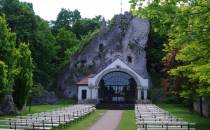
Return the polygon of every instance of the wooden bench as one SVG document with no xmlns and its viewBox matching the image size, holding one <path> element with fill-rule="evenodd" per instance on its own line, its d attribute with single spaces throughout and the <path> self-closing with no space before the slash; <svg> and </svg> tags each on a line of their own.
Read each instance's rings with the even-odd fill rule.
<svg viewBox="0 0 210 130">
<path fill-rule="evenodd" d="M 139 105 L 135 105 L 135 109 L 136 121 L 138 129 L 139 130 L 195 130 L 194 126 L 196 125 L 193 123 L 189 123 L 184 121 L 180 118 L 177 118 L 169 113 L 169 112 L 163 110 L 155 105 L 149 104 L 137 104 Z"/>
<path fill-rule="evenodd" d="M 53 111 L 37 113 L 33 114 L 29 114 L 25 116 L 18 116 L 15 118 L 6 118 L 2 120 L 0 120 L 0 122 L 4 122 L 5 125 L 1 125 L 0 128 L 7 129 L 22 129 L 45 130 L 50 130 L 56 127 L 58 127 L 82 118 L 95 110 L 95 106 L 93 105 L 74 105 L 76 106 L 65 107 L 67 108 L 58 109 Z"/>
</svg>

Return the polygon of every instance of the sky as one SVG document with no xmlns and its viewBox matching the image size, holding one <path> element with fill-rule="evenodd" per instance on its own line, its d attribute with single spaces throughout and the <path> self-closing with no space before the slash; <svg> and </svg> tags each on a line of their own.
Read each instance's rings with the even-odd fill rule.
<svg viewBox="0 0 210 130">
<path fill-rule="evenodd" d="M 115 14 L 119 14 L 121 11 L 121 0 L 19 0 L 21 1 L 28 2 L 33 4 L 33 8 L 36 14 L 37 15 L 38 15 L 44 19 L 49 21 L 52 20 L 56 20 L 57 14 L 60 12 L 61 8 L 64 8 L 72 10 L 78 9 L 80 12 L 83 18 L 92 18 L 98 15 L 102 15 L 107 20 L 112 18 Z M 129 0 L 122 0 L 123 6 L 123 12 L 125 11 L 129 11 L 130 6 L 129 4 Z"/>
</svg>

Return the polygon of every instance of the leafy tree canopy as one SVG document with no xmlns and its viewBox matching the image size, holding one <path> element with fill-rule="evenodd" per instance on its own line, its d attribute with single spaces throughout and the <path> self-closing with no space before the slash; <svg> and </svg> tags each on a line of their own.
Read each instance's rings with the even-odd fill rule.
<svg viewBox="0 0 210 130">
<path fill-rule="evenodd" d="M 56 21 L 52 21 L 52 30 L 56 36 L 57 32 L 58 34 L 59 29 L 64 28 L 71 31 L 76 34 L 77 38 L 79 38 L 79 39 L 83 36 L 88 34 L 88 32 L 92 32 L 96 29 L 99 28 L 99 23 L 101 16 L 96 16 L 96 17 L 91 19 L 89 18 L 82 18 L 79 11 L 78 10 L 70 11 L 72 10 L 62 8 L 57 17 Z"/>
<path fill-rule="evenodd" d="M 161 36 L 166 35 L 167 39 L 164 43 L 164 49 L 165 55 L 163 60 L 166 62 L 175 63 L 170 65 L 167 69 L 170 75 L 179 78 L 184 78 L 186 83 L 182 83 L 183 89 L 181 96 L 185 98 L 197 96 L 201 96 L 210 97 L 210 76 L 209 78 L 210 72 L 210 22 L 210 1 L 202 0 L 171 0 L 173 1 L 163 0 L 164 1 L 155 0 L 151 1 L 147 6 L 142 6 L 144 1 L 140 0 L 132 0 L 132 9 L 134 14 L 142 18 L 145 18 L 151 21 L 152 29 L 156 33 Z"/>
<path fill-rule="evenodd" d="M 0 73 L 0 92 L 1 98 L 8 94 L 13 94 L 15 103 L 19 110 L 23 109 L 22 108 L 26 103 L 28 97 L 27 95 L 33 84 L 33 65 L 32 61 L 31 52 L 29 49 L 29 46 L 23 43 L 19 43 L 18 49 L 17 46 L 16 41 L 16 37 L 15 33 L 12 33 L 8 26 L 7 26 L 5 17 L 3 16 L 4 17 L 0 17 Z"/>
<path fill-rule="evenodd" d="M 18 70 L 16 67 L 16 63 L 17 61 L 16 59 L 18 55 L 17 49 L 15 48 L 16 46 L 16 37 L 14 33 L 10 32 L 10 28 L 9 30 L 8 27 L 6 23 L 5 17 L 3 16 L 4 17 L 0 17 L 0 54 L 1 68 L 1 72 L 2 72 L 0 76 L 1 76 L 2 82 L 1 80 L 2 89 L 2 94 L 6 94 L 4 93 L 5 91 L 3 90 L 7 90 L 11 92 L 13 84 L 14 84 L 14 78 L 16 74 L 17 76 Z"/>
<path fill-rule="evenodd" d="M 17 77 L 15 79 L 15 84 L 13 88 L 13 93 L 14 101 L 18 109 L 21 110 L 26 104 L 28 99 L 29 93 L 32 88 L 33 84 L 33 65 L 32 61 L 31 52 L 29 49 L 29 46 L 23 43 L 21 43 L 18 49 L 19 53 L 20 54 L 18 58 L 17 65 L 19 68 L 19 73 Z"/>
</svg>

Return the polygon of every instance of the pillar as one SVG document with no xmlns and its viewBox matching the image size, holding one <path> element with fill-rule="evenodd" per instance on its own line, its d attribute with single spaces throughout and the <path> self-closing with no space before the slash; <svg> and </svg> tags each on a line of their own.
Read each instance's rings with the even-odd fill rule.
<svg viewBox="0 0 210 130">
<path fill-rule="evenodd" d="M 138 86 L 137 91 L 137 100 L 141 100 L 141 90 Z"/>
<path fill-rule="evenodd" d="M 91 96 L 92 95 L 91 99 L 97 99 L 98 97 L 98 88 L 94 87 L 92 88 L 91 89 L 91 94 L 92 92 Z"/>
<path fill-rule="evenodd" d="M 90 89 L 90 99 L 93 99 L 94 95 L 93 97 L 93 90 L 90 86 L 89 91 Z"/>
<path fill-rule="evenodd" d="M 144 89 L 144 100 L 147 100 L 147 89 Z"/>
<path fill-rule="evenodd" d="M 100 88 L 96 87 L 95 88 L 95 99 L 99 100 L 98 99 L 98 89 Z"/>
</svg>

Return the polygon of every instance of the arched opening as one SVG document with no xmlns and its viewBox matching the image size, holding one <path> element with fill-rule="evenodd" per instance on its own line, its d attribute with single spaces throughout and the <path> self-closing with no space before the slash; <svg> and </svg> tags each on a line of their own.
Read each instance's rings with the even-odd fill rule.
<svg viewBox="0 0 210 130">
<path fill-rule="evenodd" d="M 99 93 L 98 95 L 101 103 L 135 103 L 135 102 L 137 98 L 137 84 L 134 78 L 130 75 L 124 72 L 118 71 L 114 71 L 104 75 L 100 80 L 99 85 Z"/>
</svg>

